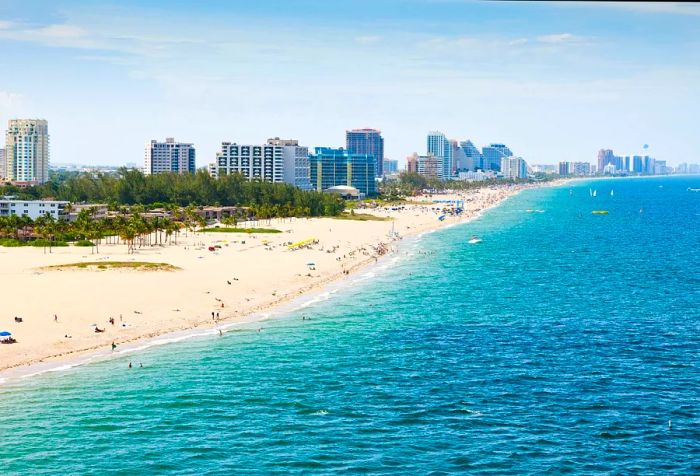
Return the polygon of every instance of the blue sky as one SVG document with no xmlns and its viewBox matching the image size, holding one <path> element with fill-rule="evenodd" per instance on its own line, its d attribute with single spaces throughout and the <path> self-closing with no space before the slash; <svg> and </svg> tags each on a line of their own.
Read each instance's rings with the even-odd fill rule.
<svg viewBox="0 0 700 476">
<path fill-rule="evenodd" d="M 347 128 L 375 127 L 384 131 L 386 156 L 402 161 L 411 152 L 425 152 L 425 134 L 438 129 L 454 139 L 470 139 L 478 146 L 501 141 L 531 163 L 555 163 L 560 160 L 594 160 L 598 148 L 610 147 L 620 154 L 636 154 L 648 142 L 651 154 L 672 164 L 699 160 L 700 140 L 696 120 L 700 104 L 700 5 L 473 2 L 456 0 L 143 1 L 4 0 L 0 5 L 0 125 L 15 117 L 39 117 L 49 119 L 52 161 L 97 164 L 142 163 L 145 141 L 170 136 L 196 144 L 198 166 L 212 161 L 221 140 L 256 143 L 273 136 L 297 138 L 307 146 L 342 146 Z"/>
</svg>

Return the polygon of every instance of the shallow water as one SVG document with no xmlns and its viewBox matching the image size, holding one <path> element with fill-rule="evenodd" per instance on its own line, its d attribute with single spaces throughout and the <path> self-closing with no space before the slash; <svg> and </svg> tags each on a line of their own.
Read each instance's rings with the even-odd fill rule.
<svg viewBox="0 0 700 476">
<path fill-rule="evenodd" d="M 325 473 L 335 471 L 387 473 L 571 473 L 700 474 L 700 195 L 685 189 L 700 188 L 699 176 L 588 182 L 562 188 L 527 191 L 486 213 L 481 219 L 406 242 L 390 267 L 372 269 L 372 278 L 359 281 L 281 318 L 243 326 L 224 335 L 173 343 L 120 358 L 34 377 L 0 389 L 0 465 L 4 474 L 273 473 Z M 466 243 L 473 234 L 484 239 L 479 245 Z M 609 209 L 610 215 L 590 215 L 593 209 Z M 598 189 L 598 197 L 590 198 L 588 187 Z"/>
</svg>

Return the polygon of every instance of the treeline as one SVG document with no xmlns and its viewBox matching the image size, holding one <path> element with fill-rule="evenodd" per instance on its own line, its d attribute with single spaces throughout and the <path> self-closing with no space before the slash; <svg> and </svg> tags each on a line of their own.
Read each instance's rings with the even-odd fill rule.
<svg viewBox="0 0 700 476">
<path fill-rule="evenodd" d="M 380 187 L 380 193 L 383 198 L 391 200 L 414 195 L 424 190 L 434 190 L 438 191 L 451 190 L 472 190 L 499 184 L 504 184 L 527 183 L 533 181 L 528 179 L 507 180 L 501 179 L 491 179 L 480 181 L 447 180 L 445 181 L 433 178 L 429 178 L 414 172 L 404 172 L 398 175 L 398 179 L 383 182 Z"/>
<path fill-rule="evenodd" d="M 22 199 L 48 199 L 65 200 L 75 203 L 104 203 L 114 207 L 140 204 L 147 207 L 156 204 L 171 204 L 180 206 L 199 205 L 247 206 L 260 211 L 263 216 L 332 216 L 343 212 L 344 203 L 337 195 L 310 191 L 303 191 L 289 184 L 275 184 L 259 181 L 249 181 L 240 174 L 227 175 L 217 179 L 211 177 L 204 171 L 188 174 L 162 173 L 148 176 L 137 170 L 122 168 L 115 174 L 104 174 L 54 175 L 46 184 L 25 188 L 19 188 L 7 185 L 1 193 L 7 195 L 15 195 Z"/>
</svg>

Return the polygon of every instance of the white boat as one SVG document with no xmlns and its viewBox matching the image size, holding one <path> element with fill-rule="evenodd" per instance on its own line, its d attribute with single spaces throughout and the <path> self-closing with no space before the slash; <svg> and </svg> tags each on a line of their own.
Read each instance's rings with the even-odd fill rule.
<svg viewBox="0 0 700 476">
<path fill-rule="evenodd" d="M 597 195 L 597 190 L 594 190 L 593 193 L 593 197 L 596 197 Z"/>
<path fill-rule="evenodd" d="M 482 240 L 477 236 L 472 236 L 472 238 L 467 242 L 470 244 L 477 244 L 482 242 Z"/>
<path fill-rule="evenodd" d="M 613 197 L 614 195 L 614 190 L 611 189 L 610 196 Z"/>
</svg>

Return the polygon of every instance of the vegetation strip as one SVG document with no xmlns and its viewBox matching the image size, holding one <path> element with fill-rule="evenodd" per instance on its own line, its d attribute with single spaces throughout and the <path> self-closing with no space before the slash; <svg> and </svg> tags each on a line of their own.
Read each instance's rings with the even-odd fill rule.
<svg viewBox="0 0 700 476">
<path fill-rule="evenodd" d="M 362 213 L 344 213 L 332 218 L 344 220 L 367 221 L 390 221 L 393 219 L 390 217 L 383 217 L 370 214 Z"/>
<path fill-rule="evenodd" d="M 40 268 L 46 270 L 81 269 L 93 268 L 102 269 L 128 269 L 154 271 L 174 271 L 182 269 L 167 263 L 140 262 L 122 261 L 94 261 L 92 262 L 82 262 L 65 264 L 48 266 Z"/>
</svg>

